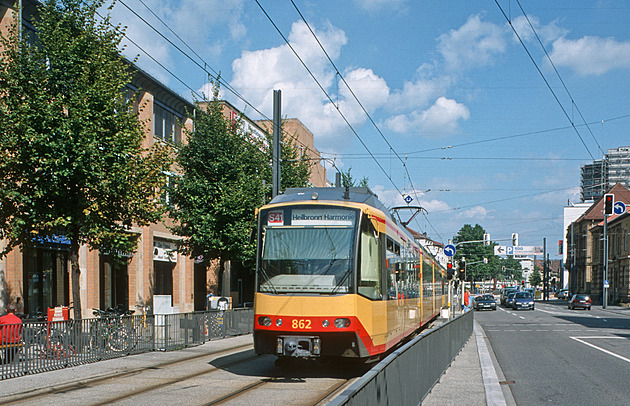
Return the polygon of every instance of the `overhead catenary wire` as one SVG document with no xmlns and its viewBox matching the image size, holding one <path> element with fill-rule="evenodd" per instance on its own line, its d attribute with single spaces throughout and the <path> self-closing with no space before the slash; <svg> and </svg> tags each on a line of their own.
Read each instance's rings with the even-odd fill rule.
<svg viewBox="0 0 630 406">
<path fill-rule="evenodd" d="M 406 163 L 400 156 L 382 132 L 378 126 L 350 86 L 347 82 L 345 78 L 339 70 L 334 62 L 317 36 L 293 0 L 290 0 L 296 11 L 309 30 L 311 34 L 335 71 L 335 77 L 339 77 L 361 109 L 370 122 L 387 145 L 401 163 L 405 171 L 410 184 L 410 187 L 417 199 L 418 198 L 413 183 L 411 176 L 408 171 Z"/>
<path fill-rule="evenodd" d="M 539 44 L 543 50 L 547 58 L 554 70 L 562 85 L 570 99 L 572 103 L 575 107 L 579 114 L 584 124 L 587 128 L 592 137 L 600 152 L 604 155 L 604 152 L 601 147 L 594 135 L 590 127 L 586 121 L 565 83 L 552 60 L 541 40 L 539 36 L 522 6 L 519 0 L 516 0 L 518 5 L 527 21 Z"/>
<path fill-rule="evenodd" d="M 574 123 L 560 100 L 540 68 L 534 59 L 532 55 L 513 25 L 511 20 L 505 12 L 497 0 L 495 0 L 495 4 L 497 5 L 510 27 L 522 46 L 541 77 L 557 103 L 566 117 L 591 158 L 594 160 L 594 157 Z"/>
<path fill-rule="evenodd" d="M 290 42 L 275 23 L 274 21 L 258 0 L 255 1 L 261 10 L 296 57 L 326 97 L 335 108 L 335 109 L 354 135 L 372 158 L 379 168 L 402 197 L 403 194 L 394 181 L 381 164 L 373 155 L 367 145 L 359 135 L 343 113 L 319 81 L 297 52 Z"/>
<path fill-rule="evenodd" d="M 145 6 L 174 36 L 200 60 L 198 61 L 193 58 L 157 29 L 122 0 L 116 0 L 134 15 L 188 59 L 210 77 L 257 113 L 264 119 L 271 122 L 272 120 L 250 103 L 250 102 L 228 83 L 220 79 L 220 74 L 197 53 L 158 16 L 141 0 L 139 0 L 141 4 Z M 200 99 L 204 99 L 204 95 L 200 95 L 198 92 L 193 90 L 173 73 L 164 67 L 145 51 L 141 50 L 161 67 L 174 77 Z M 310 147 L 299 140 L 292 134 L 282 131 L 287 136 L 294 142 L 298 143 L 308 151 L 315 153 Z M 134 42 L 124 33 L 123 35 L 138 48 L 142 49 Z M 209 67 L 211 72 L 207 71 Z"/>
</svg>

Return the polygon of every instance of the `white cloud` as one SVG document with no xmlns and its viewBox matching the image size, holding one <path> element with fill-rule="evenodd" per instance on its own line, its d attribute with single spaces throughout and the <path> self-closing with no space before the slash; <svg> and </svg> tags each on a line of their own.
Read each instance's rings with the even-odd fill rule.
<svg viewBox="0 0 630 406">
<path fill-rule="evenodd" d="M 113 24 L 122 22 L 129 39 L 124 38 L 122 42 L 126 47 L 125 56 L 132 60 L 139 54 L 139 66 L 165 84 L 169 84 L 173 78 L 147 56 L 145 52 L 166 68 L 173 70 L 184 57 L 153 30 L 147 27 L 148 23 L 187 53 L 193 55 L 182 42 L 164 26 L 160 19 L 173 29 L 182 40 L 204 58 L 214 55 L 219 55 L 230 40 L 238 40 L 244 37 L 246 30 L 242 22 L 243 8 L 243 0 L 185 0 L 171 1 L 143 0 L 147 7 L 136 0 L 128 0 L 125 4 L 147 22 L 141 21 L 139 17 L 133 14 L 125 7 L 117 3 L 111 12 Z M 220 36 L 212 34 L 230 32 L 230 36 L 222 42 L 212 42 L 207 39 Z M 102 11 L 106 15 L 106 8 L 110 4 L 105 4 Z M 138 45 L 132 44 L 130 40 Z"/>
<path fill-rule="evenodd" d="M 432 77 L 422 74 L 426 65 L 422 65 L 418 70 L 420 76 L 414 81 L 405 81 L 401 90 L 397 90 L 392 93 L 389 99 L 388 108 L 395 111 L 403 111 L 411 109 L 426 108 L 437 97 L 446 93 L 446 92 L 453 83 L 453 80 L 448 76 Z"/>
<path fill-rule="evenodd" d="M 612 38 L 605 38 L 586 36 L 576 40 L 571 40 L 563 38 L 559 38 L 553 42 L 553 48 L 550 56 L 556 66 L 564 66 L 572 69 L 579 75 L 585 76 L 590 75 L 601 75 L 611 70 L 621 68 L 630 69 L 630 41 L 620 42 Z"/>
<path fill-rule="evenodd" d="M 555 40 L 567 34 L 567 30 L 562 28 L 557 25 L 557 21 L 553 21 L 550 23 L 545 25 L 541 25 L 540 20 L 534 16 L 530 16 L 528 22 L 526 17 L 522 16 L 518 16 L 512 20 L 512 24 L 519 36 L 524 41 L 537 41 L 529 23 L 530 21 L 541 41 L 546 44 Z M 514 37 L 514 41 L 518 41 L 515 35 Z"/>
<path fill-rule="evenodd" d="M 273 89 L 282 89 L 282 116 L 297 117 L 317 136 L 319 147 L 346 142 L 340 139 L 340 134 L 349 134 L 348 130 L 342 131 L 347 126 L 338 113 L 336 105 L 352 125 L 364 123 L 368 119 L 340 80 L 338 88 L 333 68 L 308 29 L 304 22 L 295 22 L 288 37 L 290 43 L 331 98 L 333 103 L 325 96 L 287 45 L 283 45 L 273 48 L 254 51 L 245 51 L 232 64 L 234 74 L 231 83 L 247 100 L 268 116 L 272 106 Z M 387 103 L 389 89 L 385 81 L 370 69 L 356 68 L 344 73 L 345 79 L 369 113 Z M 314 30 L 319 40 L 333 60 L 339 57 L 342 48 L 348 41 L 342 30 L 329 25 L 323 30 Z"/>
<path fill-rule="evenodd" d="M 470 112 L 466 106 L 451 99 L 444 97 L 439 97 L 433 105 L 424 111 L 416 110 L 406 115 L 398 115 L 386 120 L 386 126 L 393 131 L 400 133 L 407 133 L 412 132 L 419 135 L 436 137 L 437 136 L 447 136 L 457 132 L 460 120 L 467 120 L 470 116 Z"/>
<path fill-rule="evenodd" d="M 505 52 L 507 43 L 505 29 L 494 24 L 482 21 L 480 15 L 474 15 L 469 17 L 466 23 L 458 29 L 449 31 L 447 34 L 443 34 L 438 37 L 438 50 L 444 59 L 446 69 L 449 71 L 458 72 L 477 67 L 486 66 L 492 64 L 496 55 Z"/>
<path fill-rule="evenodd" d="M 456 217 L 460 219 L 475 219 L 475 220 L 487 218 L 489 211 L 485 208 L 481 206 L 477 206 L 464 210 L 458 211 Z"/>
</svg>

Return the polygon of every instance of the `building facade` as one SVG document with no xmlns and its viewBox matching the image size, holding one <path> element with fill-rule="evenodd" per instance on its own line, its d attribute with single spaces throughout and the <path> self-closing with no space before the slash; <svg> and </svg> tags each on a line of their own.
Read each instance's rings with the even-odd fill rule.
<svg viewBox="0 0 630 406">
<path fill-rule="evenodd" d="M 114 263 L 107 253 L 91 250 L 86 246 L 82 246 L 79 253 L 81 302 L 83 316 L 91 316 L 91 307 L 104 309 L 120 305 L 133 309 L 152 304 L 153 295 L 167 295 L 171 297 L 171 305 L 175 310 L 184 311 L 200 310 L 204 307 L 209 274 L 204 266 L 178 253 L 176 248 L 179 237 L 170 232 L 171 219 L 164 218 L 163 222 L 145 227 L 133 227 L 131 231 L 137 236 L 138 244 L 136 252 L 128 254 L 126 264 Z M 68 257 L 70 241 L 61 235 L 43 237 L 32 249 L 15 249 L 0 261 L 0 295 L 2 307 L 9 303 L 17 303 L 21 312 L 34 316 L 46 312 L 47 308 L 71 305 L 72 296 Z M 192 129 L 192 122 L 187 113 L 193 110 L 193 105 L 130 63 L 134 75 L 126 90 L 128 96 L 135 98 L 135 108 L 144 127 L 145 133 L 143 148 L 149 148 L 156 143 L 167 143 L 177 148 L 184 140 L 183 134 L 184 128 Z M 22 16 L 24 32 L 34 33 L 32 19 L 36 17 L 36 2 L 27 0 L 17 1 L 1 1 L 0 6 L 0 25 L 3 35 L 16 14 Z M 19 3 L 23 6 L 22 13 L 17 13 Z M 163 193 L 162 198 L 168 203 L 168 195 Z M 4 248 L 4 242 L 0 240 L 0 248 Z"/>
<path fill-rule="evenodd" d="M 331 186 L 326 177 L 326 170 L 321 163 L 321 155 L 314 145 L 314 136 L 308 128 L 297 118 L 291 118 L 282 120 L 283 131 L 291 140 L 292 145 L 299 150 L 299 157 L 307 156 L 311 161 L 309 183 L 314 187 L 326 187 Z M 268 120 L 260 120 L 256 122 L 266 131 L 271 134 L 273 131 L 273 123 Z"/>
<path fill-rule="evenodd" d="M 592 300 L 596 303 L 601 303 L 604 281 L 603 266 L 604 262 L 603 251 L 604 199 L 602 197 L 594 203 L 566 229 L 566 240 L 568 241 L 566 262 L 569 267 L 569 290 L 574 293 L 586 293 L 592 295 Z M 608 258 L 608 279 L 609 283 L 608 296 L 608 303 L 630 302 L 628 291 L 630 281 L 628 275 L 628 233 L 630 229 L 628 212 L 621 215 L 608 217 L 607 234 L 609 243 Z M 630 190 L 618 182 L 604 194 L 614 194 L 616 201 L 621 201 L 630 206 Z"/>
</svg>

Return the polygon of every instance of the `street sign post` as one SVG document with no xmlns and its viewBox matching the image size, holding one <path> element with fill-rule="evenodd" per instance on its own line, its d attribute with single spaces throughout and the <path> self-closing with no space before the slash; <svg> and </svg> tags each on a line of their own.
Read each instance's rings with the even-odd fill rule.
<svg viewBox="0 0 630 406">
<path fill-rule="evenodd" d="M 613 212 L 618 215 L 623 214 L 626 210 L 626 206 L 623 202 L 619 201 L 615 201 L 613 207 Z"/>
<path fill-rule="evenodd" d="M 543 255 L 543 246 L 494 246 L 494 255 L 517 255 L 521 256 L 534 255 Z"/>
</svg>

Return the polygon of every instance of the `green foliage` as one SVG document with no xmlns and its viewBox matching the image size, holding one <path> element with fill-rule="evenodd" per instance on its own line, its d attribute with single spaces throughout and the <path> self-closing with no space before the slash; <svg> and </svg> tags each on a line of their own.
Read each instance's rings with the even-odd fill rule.
<svg viewBox="0 0 630 406">
<path fill-rule="evenodd" d="M 78 309 L 80 318 L 80 299 L 78 295 L 78 246 L 85 243 L 94 249 L 129 252 L 135 249 L 136 239 L 129 231 L 133 224 L 144 225 L 161 220 L 162 210 L 155 193 L 164 183 L 163 171 L 170 166 L 169 151 L 161 146 L 147 152 L 142 146 L 144 135 L 141 122 L 123 92 L 130 79 L 130 68 L 117 53 L 122 34 L 111 28 L 109 20 L 97 21 L 94 15 L 103 1 L 65 0 L 48 0 L 40 7 L 40 19 L 34 23 L 38 33 L 38 46 L 19 40 L 16 23 L 7 37 L 1 39 L 4 50 L 0 58 L 0 236 L 8 240 L 3 256 L 14 247 L 31 245 L 36 237 L 62 233 L 73 242 L 71 255 L 75 316 Z"/>
<path fill-rule="evenodd" d="M 485 230 L 478 223 L 474 227 L 469 224 L 465 224 L 458 232 L 453 241 L 457 244 L 457 250 L 455 259 L 460 262 L 462 257 L 465 257 L 467 279 L 472 280 L 483 280 L 491 277 L 493 272 L 493 268 L 496 264 L 496 259 L 494 259 L 493 247 L 484 245 L 482 241 Z M 487 264 L 483 262 L 484 257 L 489 260 Z"/>
<path fill-rule="evenodd" d="M 184 237 L 181 248 L 183 252 L 194 256 L 203 255 L 205 259 L 238 260 L 246 262 L 254 258 L 255 242 L 250 241 L 251 232 L 255 229 L 255 210 L 263 201 L 262 182 L 266 171 L 267 161 L 262 143 L 239 131 L 240 126 L 227 121 L 223 114 L 222 105 L 218 98 L 219 87 L 215 86 L 213 99 L 209 104 L 207 112 L 198 108 L 195 115 L 194 132 L 186 131 L 188 143 L 180 148 L 177 159 L 182 174 L 171 194 L 173 204 L 171 215 L 178 222 L 172 229 L 175 233 Z"/>
<path fill-rule="evenodd" d="M 535 287 L 541 284 L 542 282 L 542 278 L 541 274 L 538 269 L 535 269 L 530 276 L 529 281 L 530 285 L 533 287 Z"/>
<path fill-rule="evenodd" d="M 494 278 L 500 280 L 508 278 L 520 278 L 521 274 L 521 266 L 520 262 L 511 257 L 504 258 L 494 255 L 494 248 L 497 244 L 492 242 L 488 245 L 483 245 L 483 237 L 486 232 L 483 227 L 477 224 L 474 227 L 469 224 L 465 224 L 454 238 L 454 242 L 458 244 L 455 259 L 459 262 L 463 256 L 466 258 L 467 267 L 467 279 L 478 280 L 484 280 Z M 487 259 L 487 263 L 482 262 L 485 257 Z M 477 241 L 469 243 L 462 242 Z M 505 267 L 505 273 L 502 271 Z"/>
<path fill-rule="evenodd" d="M 367 177 L 363 177 L 358 183 L 353 177 L 351 173 L 351 167 L 347 171 L 340 170 L 341 175 L 342 187 L 368 187 L 369 180 Z"/>
<path fill-rule="evenodd" d="M 282 135 L 281 152 L 281 189 L 304 187 L 308 187 L 308 180 L 311 172 L 310 168 L 311 164 L 310 157 L 305 150 L 301 155 L 297 148 L 292 144 L 292 136 L 281 131 Z M 271 185 L 272 177 L 271 165 L 266 165 L 264 169 L 268 169 L 265 173 L 266 182 Z M 272 162 L 272 148 L 267 148 L 267 158 L 268 162 Z M 272 134 L 267 136 L 269 145 L 272 145 Z"/>
</svg>

